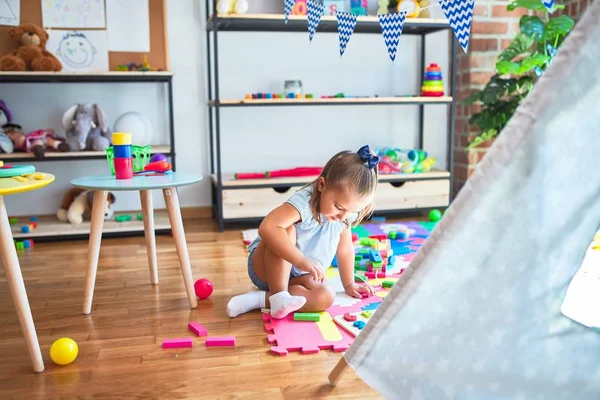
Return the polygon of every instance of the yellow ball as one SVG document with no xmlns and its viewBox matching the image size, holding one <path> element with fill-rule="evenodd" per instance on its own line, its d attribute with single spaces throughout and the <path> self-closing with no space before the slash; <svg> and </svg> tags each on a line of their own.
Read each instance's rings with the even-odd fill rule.
<svg viewBox="0 0 600 400">
<path fill-rule="evenodd" d="M 76 358 L 78 354 L 78 347 L 77 343 L 73 340 L 69 338 L 60 338 L 53 343 L 50 349 L 50 357 L 52 361 L 59 365 L 66 365 L 72 363 Z"/>
</svg>

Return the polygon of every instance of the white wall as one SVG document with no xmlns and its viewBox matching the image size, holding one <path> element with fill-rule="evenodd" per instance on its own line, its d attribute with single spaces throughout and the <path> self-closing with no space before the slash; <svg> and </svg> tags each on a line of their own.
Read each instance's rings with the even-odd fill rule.
<svg viewBox="0 0 600 400">
<path fill-rule="evenodd" d="M 305 92 L 318 96 L 343 92 L 348 94 L 388 96 L 417 93 L 421 71 L 417 71 L 419 56 L 419 38 L 408 35 L 401 37 L 396 63 L 390 63 L 381 34 L 357 34 L 352 36 L 344 57 L 340 59 L 337 35 L 317 32 L 311 44 L 306 33 L 223 33 L 219 34 L 221 99 L 235 99 L 252 92 L 282 91 L 285 79 L 302 79 Z M 375 146 L 416 146 L 418 130 L 417 106 L 332 106 L 324 107 L 222 108 L 221 123 L 222 168 L 224 172 L 247 172 L 307 165 L 321 165 L 333 154 L 342 149 L 357 149 L 365 143 Z M 174 104 L 177 164 L 178 170 L 202 173 L 207 177 L 201 184 L 181 189 L 180 200 L 184 207 L 210 205 L 209 155 L 207 134 L 205 19 L 204 0 L 169 0 L 168 5 L 168 28 L 171 68 L 174 72 Z M 97 102 L 103 107 L 112 122 L 125 111 L 142 111 L 153 123 L 156 134 L 155 144 L 164 144 L 168 140 L 165 94 L 161 84 L 17 84 L 0 86 L 0 95 L 14 112 L 15 120 L 29 130 L 50 126 L 60 132 L 60 118 L 68 106 L 77 102 Z M 57 174 L 57 181 L 45 189 L 25 195 L 8 196 L 7 203 L 10 215 L 53 214 L 71 179 L 78 176 L 104 174 L 108 172 L 105 160 L 94 161 L 33 163 L 38 169 Z M 426 106 L 425 148 L 440 160 L 438 165 L 445 166 L 447 117 L 446 106 Z M 448 31 L 428 36 L 426 63 L 435 62 L 441 65 L 445 74 L 445 85 L 449 88 Z M 281 0 L 250 1 L 252 12 L 282 12 Z M 136 193 L 123 193 L 118 196 L 116 210 L 138 210 L 139 202 Z M 164 208 L 162 197 L 158 192 L 154 194 L 155 207 Z M 26 206 L 24 196 L 33 202 Z M 441 10 L 433 9 L 437 18 Z"/>
</svg>

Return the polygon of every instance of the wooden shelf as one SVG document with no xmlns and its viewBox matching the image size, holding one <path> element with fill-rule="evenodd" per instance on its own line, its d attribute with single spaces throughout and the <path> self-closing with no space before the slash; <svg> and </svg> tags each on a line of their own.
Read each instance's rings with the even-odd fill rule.
<svg viewBox="0 0 600 400">
<path fill-rule="evenodd" d="M 216 16 L 212 15 L 207 21 L 206 26 L 207 31 L 244 31 L 267 32 L 307 32 L 307 16 L 290 15 L 286 24 L 284 14 L 236 14 L 224 15 L 220 14 Z M 449 22 L 445 19 L 407 18 L 404 24 L 402 34 L 426 34 L 442 30 L 450 29 Z M 354 33 L 382 33 L 377 16 L 358 16 Z M 322 16 L 316 32 L 338 32 L 336 16 Z"/>
<path fill-rule="evenodd" d="M 356 97 L 342 98 L 282 99 L 249 99 L 227 100 L 219 100 L 219 107 L 241 107 L 264 106 L 290 106 L 345 105 L 392 105 L 396 104 L 401 105 L 432 104 L 452 104 L 453 98 L 448 96 L 436 97 L 407 96 L 405 97 Z M 217 104 L 212 99 L 208 104 L 213 107 Z"/>
<path fill-rule="evenodd" d="M 24 161 L 33 162 L 56 161 L 69 161 L 99 159 L 106 159 L 106 155 L 104 151 L 82 151 L 78 152 L 68 152 L 64 153 L 60 152 L 47 152 L 44 159 L 36 159 L 33 153 L 16 152 L 9 154 L 0 154 L 0 160 L 10 162 L 20 162 Z M 167 145 L 157 145 L 152 147 L 152 154 L 161 153 L 167 155 L 171 155 L 171 147 Z"/>
<path fill-rule="evenodd" d="M 33 239 L 34 240 L 44 238 L 63 239 L 80 237 L 81 238 L 89 237 L 90 227 L 90 221 L 85 221 L 79 225 L 73 225 L 68 222 L 63 222 L 51 217 L 43 217 L 39 219 L 37 227 L 32 233 L 21 233 L 21 226 L 29 223 L 29 218 L 23 217 L 19 217 L 19 222 L 11 226 L 13 236 L 15 240 Z M 103 235 L 122 235 L 134 233 L 144 234 L 143 221 L 138 221 L 136 215 L 142 211 L 132 211 L 130 212 L 119 212 L 115 215 L 131 215 L 133 220 L 125 222 L 104 221 L 103 230 Z M 155 231 L 170 231 L 170 225 L 167 212 L 163 210 L 155 210 Z"/>
<path fill-rule="evenodd" d="M 55 82 L 68 83 L 99 83 L 122 82 L 167 82 L 171 80 L 174 75 L 172 71 L 114 71 L 102 73 L 82 73 L 60 72 L 39 72 L 30 71 L 26 72 L 0 72 L 0 82 L 5 83 L 51 83 Z"/>
<path fill-rule="evenodd" d="M 317 178 L 316 176 L 310 177 L 271 178 L 257 179 L 250 179 L 236 180 L 233 174 L 222 174 L 222 185 L 224 189 L 233 189 L 237 188 L 242 189 L 249 188 L 272 187 L 301 186 Z M 378 181 L 381 182 L 425 181 L 426 180 L 449 179 L 451 174 L 447 171 L 439 170 L 433 170 L 428 172 L 407 174 L 381 174 Z M 217 185 L 217 178 L 215 174 L 212 174 L 211 177 L 213 184 Z"/>
</svg>

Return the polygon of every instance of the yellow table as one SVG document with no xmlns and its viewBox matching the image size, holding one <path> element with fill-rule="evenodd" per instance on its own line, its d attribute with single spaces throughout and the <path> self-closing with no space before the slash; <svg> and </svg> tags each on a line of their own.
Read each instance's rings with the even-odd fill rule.
<svg viewBox="0 0 600 400">
<path fill-rule="evenodd" d="M 25 337 L 28 350 L 35 372 L 42 372 L 45 368 L 39 344 L 23 279 L 7 213 L 4 200 L 4 195 L 12 195 L 42 188 L 54 181 L 55 177 L 50 174 L 37 172 L 23 177 L 19 180 L 14 178 L 0 178 L 0 258 L 4 267 L 9 287 L 16 309 L 21 328 Z"/>
</svg>

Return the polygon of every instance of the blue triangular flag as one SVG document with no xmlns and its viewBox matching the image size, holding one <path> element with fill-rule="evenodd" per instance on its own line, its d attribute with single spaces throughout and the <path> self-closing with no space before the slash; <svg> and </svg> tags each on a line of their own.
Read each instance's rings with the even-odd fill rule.
<svg viewBox="0 0 600 400">
<path fill-rule="evenodd" d="M 465 53 L 467 52 L 473 17 L 474 4 L 474 0 L 445 0 L 440 2 L 441 7 L 452 28 L 456 37 Z"/>
<path fill-rule="evenodd" d="M 295 4 L 295 0 L 285 0 L 284 6 L 285 16 L 285 21 L 286 25 L 288 21 L 288 17 L 292 10 Z"/>
<path fill-rule="evenodd" d="M 400 13 L 396 13 L 382 14 L 378 15 L 379 22 L 384 40 L 390 57 L 392 61 L 395 61 L 399 41 L 403 28 L 407 12 L 402 12 Z"/>
<path fill-rule="evenodd" d="M 316 30 L 318 25 L 324 12 L 324 5 L 320 4 L 313 0 L 308 0 L 307 3 L 308 12 L 307 10 L 308 18 L 308 23 L 309 39 L 311 42 Z"/>
<path fill-rule="evenodd" d="M 554 4 L 554 0 L 542 0 L 543 5 L 551 12 L 553 8 Z"/>
<path fill-rule="evenodd" d="M 340 52 L 340 57 L 344 54 L 346 47 L 355 28 L 357 20 L 357 15 L 344 12 L 337 12 L 336 15 L 338 23 L 339 40 Z"/>
</svg>

